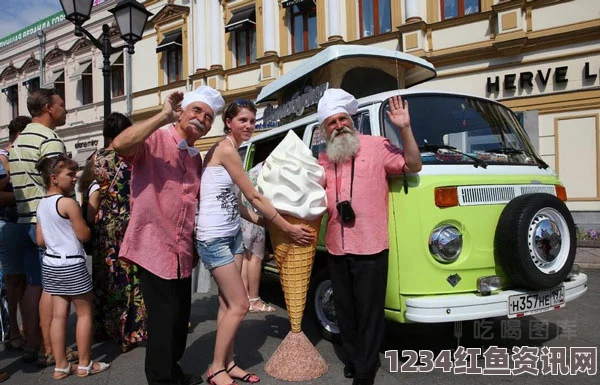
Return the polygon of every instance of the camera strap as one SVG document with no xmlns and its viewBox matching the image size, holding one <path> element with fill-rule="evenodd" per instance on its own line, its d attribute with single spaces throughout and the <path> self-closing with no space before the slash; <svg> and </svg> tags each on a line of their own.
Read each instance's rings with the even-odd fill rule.
<svg viewBox="0 0 600 385">
<path fill-rule="evenodd" d="M 353 183 L 354 175 L 355 163 L 355 159 L 356 158 L 352 157 L 351 176 L 350 197 L 350 202 L 352 201 Z M 336 184 L 336 205 L 339 203 L 338 190 L 337 165 L 337 163 L 334 163 L 335 176 Z M 343 250 L 345 248 L 344 241 L 344 225 L 342 221 L 340 221 L 341 229 L 342 246 Z"/>
<path fill-rule="evenodd" d="M 354 174 L 355 166 L 355 159 L 356 158 L 352 157 L 351 174 L 350 198 L 350 202 L 352 201 L 353 185 Z M 338 191 L 338 187 L 337 168 L 337 163 L 334 163 L 335 176 L 336 184 L 336 204 L 339 203 Z"/>
</svg>

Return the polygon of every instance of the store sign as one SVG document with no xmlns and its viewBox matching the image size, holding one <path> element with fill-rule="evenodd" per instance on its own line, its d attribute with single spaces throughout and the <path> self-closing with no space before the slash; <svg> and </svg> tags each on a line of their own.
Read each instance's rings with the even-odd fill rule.
<svg viewBox="0 0 600 385">
<path fill-rule="evenodd" d="M 267 105 L 263 114 L 263 124 L 267 126 L 278 123 L 279 121 L 292 116 L 296 116 L 299 117 L 303 115 L 306 108 L 317 104 L 325 91 L 328 87 L 328 83 L 323 83 L 315 87 L 307 86 L 300 92 L 295 93 L 290 100 L 277 107 L 274 107 L 270 104 Z"/>
<path fill-rule="evenodd" d="M 89 139 L 91 140 L 83 141 L 79 141 L 75 143 L 74 147 L 79 151 L 85 151 L 91 149 L 96 149 L 99 142 L 98 140 L 94 139 Z"/>
<path fill-rule="evenodd" d="M 29 36 L 34 35 L 39 31 L 48 28 L 57 24 L 66 19 L 62 10 L 37 22 L 12 34 L 0 39 L 0 49 L 8 45 L 26 38 Z M 93 5 L 94 6 L 98 5 L 108 0 L 94 0 Z"/>
<path fill-rule="evenodd" d="M 8 36 L 0 40 L 0 49 L 8 45 L 23 39 L 29 36 L 34 35 L 39 31 L 47 28 L 59 23 L 65 19 L 64 13 L 61 11 L 57 13 L 37 22 L 34 24 Z"/>
<path fill-rule="evenodd" d="M 498 93 L 502 90 L 503 91 L 528 90 L 533 89 L 537 86 L 540 92 L 544 90 L 548 84 L 561 85 L 566 85 L 569 81 L 569 66 L 560 66 L 552 68 L 539 69 L 535 72 L 527 71 L 516 73 L 509 73 L 502 76 L 487 77 L 486 88 L 486 93 Z M 598 77 L 598 69 L 592 69 L 589 62 L 586 62 L 580 70 L 582 75 L 574 75 L 578 79 L 583 76 L 583 82 L 594 83 Z"/>
</svg>

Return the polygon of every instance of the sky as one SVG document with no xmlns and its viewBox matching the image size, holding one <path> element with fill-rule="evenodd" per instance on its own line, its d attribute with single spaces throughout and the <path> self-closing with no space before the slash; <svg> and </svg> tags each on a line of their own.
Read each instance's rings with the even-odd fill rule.
<svg viewBox="0 0 600 385">
<path fill-rule="evenodd" d="M 0 39 L 30 25 L 55 13 L 62 10 L 59 0 L 0 0 Z"/>
</svg>

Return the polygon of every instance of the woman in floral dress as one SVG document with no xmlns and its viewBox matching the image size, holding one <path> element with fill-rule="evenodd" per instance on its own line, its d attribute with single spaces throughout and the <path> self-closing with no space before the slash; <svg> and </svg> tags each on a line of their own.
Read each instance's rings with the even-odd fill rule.
<svg viewBox="0 0 600 385">
<path fill-rule="evenodd" d="M 112 338 L 116 340 L 122 352 L 126 352 L 137 346 L 137 343 L 146 339 L 146 312 L 139 286 L 139 278 L 138 267 L 119 259 L 120 248 L 130 217 L 129 195 L 130 191 L 131 165 L 117 155 L 110 144 L 107 148 L 99 150 L 95 158 L 95 177 L 100 186 L 100 204 L 96 218 L 93 261 L 93 284 L 96 297 L 94 326 L 95 334 L 98 339 Z M 118 113 L 113 113 L 105 120 L 104 135 L 109 142 L 132 123 L 127 117 Z"/>
</svg>

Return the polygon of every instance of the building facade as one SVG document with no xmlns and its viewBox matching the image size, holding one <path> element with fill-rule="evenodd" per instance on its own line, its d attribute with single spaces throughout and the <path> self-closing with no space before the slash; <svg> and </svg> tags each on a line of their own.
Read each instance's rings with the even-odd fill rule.
<svg viewBox="0 0 600 385">
<path fill-rule="evenodd" d="M 323 48 L 335 44 L 355 44 L 376 46 L 403 51 L 426 59 L 436 66 L 439 77 L 417 87 L 464 92 L 497 100 L 517 111 L 542 158 L 555 169 L 566 186 L 569 197 L 568 205 L 581 228 L 597 226 L 600 221 L 600 167 L 599 161 L 600 71 L 600 2 L 595 0 L 222 0 L 147 0 L 142 2 L 151 13 L 143 39 L 135 45 L 135 55 L 119 54 L 111 56 L 113 110 L 128 113 L 137 121 L 159 111 L 166 95 L 175 90 L 188 90 L 204 84 L 220 89 L 227 102 L 242 97 L 254 99 L 265 85 L 294 68 Z M 102 53 L 86 40 L 75 38 L 71 22 L 58 20 L 44 29 L 44 38 L 33 34 L 0 47 L 0 128 L 4 128 L 15 114 L 27 114 L 25 103 L 30 84 L 50 84 L 63 91 L 69 112 L 66 126 L 57 129 L 74 156 L 81 160 L 91 150 L 102 146 Z M 96 36 L 100 35 L 102 23 L 112 25 L 113 45 L 121 45 L 110 10 L 117 1 L 104 1 L 94 7 L 92 19 L 84 25 Z M 196 144 L 204 151 L 222 136 L 222 123 L 218 118 L 210 133 Z M 6 142 L 7 133 L 2 129 L 0 140 Z"/>
</svg>

